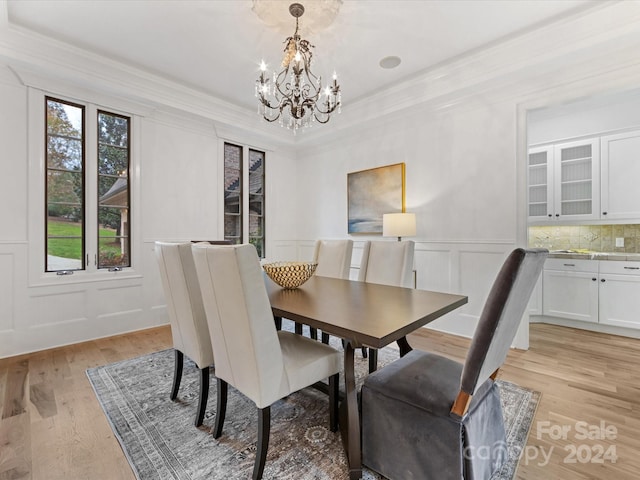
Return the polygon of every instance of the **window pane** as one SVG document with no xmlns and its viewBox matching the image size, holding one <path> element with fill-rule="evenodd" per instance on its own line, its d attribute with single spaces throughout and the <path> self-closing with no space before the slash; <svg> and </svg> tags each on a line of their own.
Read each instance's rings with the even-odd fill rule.
<svg viewBox="0 0 640 480">
<path fill-rule="evenodd" d="M 47 227 L 45 271 L 84 269 L 84 107 L 49 98 L 46 98 L 46 166 L 46 223 Z"/>
<path fill-rule="evenodd" d="M 249 161 L 249 193 L 262 193 L 264 184 L 264 153 L 253 150 L 250 150 Z"/>
<path fill-rule="evenodd" d="M 241 201 L 239 193 L 225 193 L 225 201 L 224 205 L 225 213 L 239 215 L 241 208 Z"/>
<path fill-rule="evenodd" d="M 250 243 L 254 244 L 258 252 L 259 257 L 264 258 L 265 254 L 265 209 L 264 205 L 265 199 L 264 193 L 265 179 L 265 153 L 260 151 L 249 149 L 249 239 Z"/>
<path fill-rule="evenodd" d="M 224 239 L 234 244 L 239 244 L 243 242 L 242 221 L 242 213 L 243 215 L 242 202 L 243 195 L 242 186 L 242 152 L 243 150 L 241 146 L 225 143 L 224 146 Z"/>
<path fill-rule="evenodd" d="M 82 237 L 72 238 L 59 238 L 49 236 L 47 243 L 47 256 L 46 271 L 69 270 L 78 270 L 83 268 L 82 255 Z M 53 230 L 58 230 L 54 222 L 50 222 L 49 227 L 54 226 Z M 81 232 L 81 227 L 76 224 L 76 231 Z M 74 228 L 71 224 L 70 228 Z"/>
<path fill-rule="evenodd" d="M 98 268 L 107 268 L 117 266 L 130 266 L 129 258 L 128 217 L 128 209 L 100 207 L 99 212 L 99 241 Z"/>
<path fill-rule="evenodd" d="M 263 197 L 260 195 L 250 195 L 249 204 L 250 215 L 258 215 L 263 216 Z"/>
<path fill-rule="evenodd" d="M 130 118 L 102 111 L 98 111 L 98 260 L 98 268 L 123 267 L 130 266 L 130 226 L 129 221 L 130 193 L 128 177 L 130 162 L 130 150 L 129 146 L 130 124 Z"/>
</svg>

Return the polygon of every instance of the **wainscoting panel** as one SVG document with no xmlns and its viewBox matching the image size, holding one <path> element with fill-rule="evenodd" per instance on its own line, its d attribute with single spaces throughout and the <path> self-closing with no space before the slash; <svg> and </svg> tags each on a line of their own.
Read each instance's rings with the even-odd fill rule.
<svg viewBox="0 0 640 480">
<path fill-rule="evenodd" d="M 112 286 L 97 288 L 95 294 L 95 302 L 92 302 L 95 311 L 95 315 L 98 319 L 123 315 L 129 315 L 133 312 L 142 312 L 140 300 L 142 297 L 142 288 L 139 284 L 132 284 L 128 282 Z"/>
<path fill-rule="evenodd" d="M 453 284 L 453 265 L 452 258 L 454 254 L 451 249 L 433 250 L 424 249 L 421 245 L 416 245 L 414 261 L 416 271 L 417 289 L 438 291 L 450 293 L 459 293 L 454 291 Z"/>
<path fill-rule="evenodd" d="M 269 262 L 280 261 L 294 261 L 301 258 L 299 255 L 299 250 L 300 248 L 297 242 L 289 241 L 274 241 L 267 253 L 267 257 L 265 261 Z"/>
<path fill-rule="evenodd" d="M 0 277 L 0 331 L 10 330 L 14 329 L 14 320 L 15 316 L 14 307 L 14 255 L 10 253 L 2 253 L 0 256 L 0 271 L 2 274 Z"/>
<path fill-rule="evenodd" d="M 31 295 L 29 304 L 31 327 L 41 327 L 54 325 L 68 322 L 83 321 L 87 320 L 87 290 L 83 288 L 74 290 L 61 291 L 57 288 L 52 289 L 47 289 L 47 293 L 37 293 Z"/>
</svg>

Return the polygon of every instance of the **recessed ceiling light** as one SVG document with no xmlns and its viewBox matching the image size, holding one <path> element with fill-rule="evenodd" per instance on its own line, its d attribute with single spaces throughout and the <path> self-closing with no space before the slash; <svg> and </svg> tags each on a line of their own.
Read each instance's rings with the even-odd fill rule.
<svg viewBox="0 0 640 480">
<path fill-rule="evenodd" d="M 387 69 L 391 69 L 397 67 L 401 62 L 401 58 L 397 56 L 387 56 L 380 60 L 379 64 L 382 68 Z"/>
</svg>

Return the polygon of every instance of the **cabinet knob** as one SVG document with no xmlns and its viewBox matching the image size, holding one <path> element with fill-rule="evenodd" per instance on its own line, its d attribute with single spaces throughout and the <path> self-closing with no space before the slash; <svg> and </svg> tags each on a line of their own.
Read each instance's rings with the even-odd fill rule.
<svg viewBox="0 0 640 480">
<path fill-rule="evenodd" d="M 603 277 L 603 279 L 601 279 L 602 284 L 603 283 L 606 281 Z"/>
<path fill-rule="evenodd" d="M 594 277 L 593 279 L 592 277 L 592 281 L 596 281 L 598 279 Z"/>
<path fill-rule="evenodd" d="M 552 214 L 547 214 L 549 215 L 547 216 L 551 218 L 552 216 Z"/>
<path fill-rule="evenodd" d="M 559 217 L 561 215 L 559 214 L 555 214 L 556 217 Z"/>
<path fill-rule="evenodd" d="M 607 215 L 607 212 L 602 212 L 602 215 Z"/>
</svg>

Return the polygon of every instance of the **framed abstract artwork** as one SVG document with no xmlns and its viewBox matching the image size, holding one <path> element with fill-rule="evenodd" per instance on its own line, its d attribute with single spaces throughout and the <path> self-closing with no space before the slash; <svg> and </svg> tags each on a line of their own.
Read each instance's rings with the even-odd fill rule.
<svg viewBox="0 0 640 480">
<path fill-rule="evenodd" d="M 348 234 L 373 234 L 382 233 L 382 222 L 383 214 L 405 212 L 405 163 L 399 163 L 391 165 L 350 173 L 347 174 L 348 192 Z"/>
</svg>

